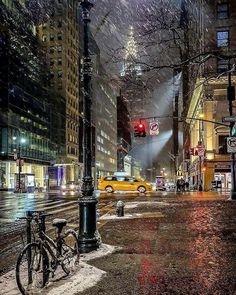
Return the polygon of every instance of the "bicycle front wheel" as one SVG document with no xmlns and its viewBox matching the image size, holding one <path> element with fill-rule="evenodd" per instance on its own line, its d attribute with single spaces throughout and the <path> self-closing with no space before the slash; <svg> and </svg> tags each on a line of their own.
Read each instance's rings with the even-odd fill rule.
<svg viewBox="0 0 236 295">
<path fill-rule="evenodd" d="M 78 242 L 76 234 L 73 230 L 68 230 L 62 239 L 62 243 L 61 254 L 62 257 L 61 266 L 63 270 L 67 275 L 76 269 L 79 263 L 79 256 Z"/>
<path fill-rule="evenodd" d="M 16 281 L 19 289 L 22 294 L 33 294 L 43 288 L 46 284 L 48 280 L 49 276 L 49 260 L 48 255 L 44 248 L 37 243 L 31 243 L 26 246 L 21 253 L 18 258 L 16 266 Z"/>
</svg>

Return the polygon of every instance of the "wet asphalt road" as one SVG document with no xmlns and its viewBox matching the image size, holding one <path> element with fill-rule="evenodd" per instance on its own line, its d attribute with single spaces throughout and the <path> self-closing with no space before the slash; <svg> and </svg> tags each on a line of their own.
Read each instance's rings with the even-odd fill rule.
<svg viewBox="0 0 236 295">
<path fill-rule="evenodd" d="M 116 295 L 120 294 L 147 295 L 171 294 L 182 295 L 236 295 L 236 289 L 236 201 L 227 201 L 228 197 L 210 193 L 197 193 L 180 195 L 169 195 L 152 198 L 135 208 L 126 210 L 126 214 L 139 213 L 144 217 L 134 219 L 105 221 L 99 230 L 104 243 L 121 246 L 121 250 L 105 258 L 94 260 L 91 264 L 107 272 L 106 276 L 96 286 L 78 294 L 87 295 Z"/>
<path fill-rule="evenodd" d="M 101 195 L 99 206 L 101 215 L 115 214 L 115 205 L 118 199 L 123 199 L 127 207 L 124 212 L 131 215 L 135 213 L 141 214 L 139 218 L 133 218 L 121 220 L 113 219 L 106 220 L 100 219 L 98 227 L 104 243 L 123 247 L 119 251 L 109 256 L 92 261 L 91 264 L 105 271 L 106 275 L 96 286 L 77 294 L 88 295 L 114 295 L 118 294 L 149 295 L 169 294 L 224 295 L 236 295 L 236 289 L 236 201 L 228 201 L 228 196 L 216 193 L 188 193 L 180 194 L 159 192 L 146 195 L 127 194 L 107 195 Z M 71 225 L 75 225 L 78 218 L 77 196 L 42 195 L 33 197 L 23 196 L 21 202 L 24 207 L 33 200 L 34 208 L 43 208 L 55 212 L 56 218 L 62 214 L 71 220 Z M 9 203 L 12 196 L 8 196 L 10 200 L 3 207 L 3 196 L 1 196 L 1 210 L 0 221 L 2 220 L 0 245 L 1 253 L 1 267 L 3 271 L 10 268 L 14 263 L 14 243 L 19 243 L 21 230 L 16 226 L 16 222 L 10 223 L 6 221 L 11 214 Z M 13 213 L 20 212 L 18 201 Z M 52 203 L 60 201 L 65 205 L 58 208 L 58 203 Z M 139 204 L 133 208 L 127 204 Z M 7 244 L 9 248 L 8 252 L 4 251 Z M 75 203 L 66 204 L 74 199 Z M 67 206 L 76 206 L 67 210 Z M 10 233 L 6 231 L 10 229 Z"/>
<path fill-rule="evenodd" d="M 55 218 L 65 218 L 69 221 L 68 226 L 78 229 L 78 221 L 79 217 L 78 200 L 79 194 L 69 193 L 63 194 L 59 192 L 55 193 L 16 194 L 7 192 L 0 192 L 0 259 L 0 275 L 14 267 L 18 254 L 23 248 L 26 243 L 25 221 L 17 219 L 24 216 L 27 210 L 33 210 L 42 211 L 53 215 L 46 218 L 46 226 L 49 232 L 52 236 L 55 235 L 55 231 L 51 226 L 51 221 Z M 101 216 L 104 214 L 116 203 L 118 199 L 144 199 L 150 194 L 139 195 L 135 193 L 126 194 L 122 193 L 114 194 L 102 194 L 96 193 L 97 198 L 99 196 L 97 208 Z"/>
</svg>

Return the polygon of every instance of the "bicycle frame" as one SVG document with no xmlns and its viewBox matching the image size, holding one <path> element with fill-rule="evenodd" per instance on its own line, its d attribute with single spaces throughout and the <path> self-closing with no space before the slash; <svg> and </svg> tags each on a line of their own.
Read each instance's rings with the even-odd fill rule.
<svg viewBox="0 0 236 295">
<path fill-rule="evenodd" d="M 55 271 L 57 267 L 60 263 L 60 259 L 62 247 L 63 237 L 61 234 L 61 231 L 58 231 L 58 232 L 55 243 L 54 240 L 49 237 L 45 232 L 45 219 L 43 218 L 40 219 L 37 220 L 37 221 L 39 228 L 39 236 L 36 240 L 35 242 L 37 243 L 46 250 L 50 257 L 50 260 L 54 262 L 55 264 L 53 271 Z"/>
<path fill-rule="evenodd" d="M 55 270 L 60 263 L 60 260 L 58 259 L 61 255 L 62 242 L 63 238 L 60 236 L 57 237 L 56 242 L 55 242 L 48 236 L 43 232 L 40 232 L 40 236 L 38 241 L 40 244 L 40 245 L 46 249 L 50 256 L 52 261 L 55 262 Z"/>
<path fill-rule="evenodd" d="M 71 229 L 62 232 L 65 222 L 53 224 L 57 227 L 57 232 L 55 241 L 46 234 L 45 221 L 46 214 L 44 212 L 30 211 L 26 211 L 26 217 L 21 218 L 27 221 L 26 227 L 27 229 L 27 243 L 18 258 L 16 266 L 16 278 L 19 289 L 24 293 L 25 287 L 25 282 L 22 286 L 21 274 L 25 266 L 21 263 L 26 263 L 28 275 L 28 282 L 26 282 L 26 287 L 31 285 L 36 278 L 31 275 L 39 272 L 43 277 L 42 286 L 44 287 L 48 281 L 50 273 L 51 273 L 53 277 L 56 270 L 59 264 L 67 275 L 72 271 L 68 268 L 72 267 L 68 263 L 72 257 L 74 248 L 67 244 L 67 238 L 72 234 L 77 242 L 76 233 Z M 32 234 L 31 222 L 34 221 L 37 227 L 36 230 L 36 236 Z M 77 252 L 78 248 L 76 248 Z"/>
</svg>

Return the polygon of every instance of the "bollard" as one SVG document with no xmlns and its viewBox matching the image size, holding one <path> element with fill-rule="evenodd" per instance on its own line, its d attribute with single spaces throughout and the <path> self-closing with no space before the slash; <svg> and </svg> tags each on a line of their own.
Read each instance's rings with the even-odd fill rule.
<svg viewBox="0 0 236 295">
<path fill-rule="evenodd" d="M 125 206 L 123 201 L 119 200 L 117 203 L 116 208 L 116 212 L 118 217 L 120 217 L 124 216 L 124 206 Z"/>
</svg>

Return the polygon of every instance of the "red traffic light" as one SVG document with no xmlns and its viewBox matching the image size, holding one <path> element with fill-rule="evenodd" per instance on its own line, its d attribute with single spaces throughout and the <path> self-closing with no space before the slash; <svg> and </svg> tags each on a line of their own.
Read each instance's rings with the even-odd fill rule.
<svg viewBox="0 0 236 295">
<path fill-rule="evenodd" d="M 136 123 L 134 127 L 134 136 L 137 137 L 144 137 L 146 136 L 145 125 L 142 123 Z"/>
</svg>

